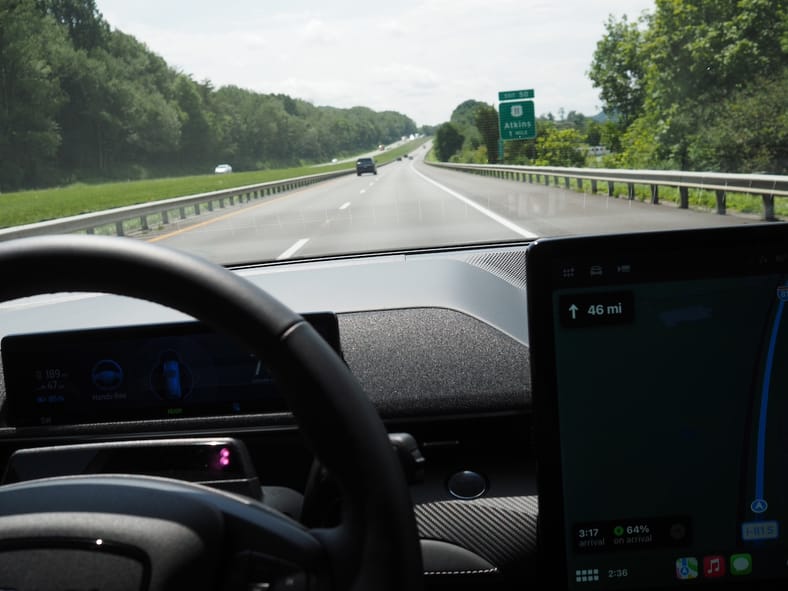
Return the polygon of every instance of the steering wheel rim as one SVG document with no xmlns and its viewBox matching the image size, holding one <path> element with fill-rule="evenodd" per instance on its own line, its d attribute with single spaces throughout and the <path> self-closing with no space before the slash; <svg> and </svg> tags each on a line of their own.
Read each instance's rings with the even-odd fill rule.
<svg viewBox="0 0 788 591">
<path fill-rule="evenodd" d="M 334 475 L 343 493 L 343 518 L 337 528 L 308 530 L 326 551 L 333 586 L 342 589 L 419 589 L 422 584 L 421 556 L 415 519 L 406 482 L 379 415 L 346 365 L 306 321 L 272 296 L 222 267 L 182 252 L 126 238 L 86 236 L 50 236 L 15 240 L 0 244 L 0 276 L 15 280 L 0 282 L 0 301 L 47 293 L 69 291 L 110 293 L 147 300 L 179 310 L 230 336 L 265 360 L 277 379 L 307 443 L 324 466 Z"/>
</svg>

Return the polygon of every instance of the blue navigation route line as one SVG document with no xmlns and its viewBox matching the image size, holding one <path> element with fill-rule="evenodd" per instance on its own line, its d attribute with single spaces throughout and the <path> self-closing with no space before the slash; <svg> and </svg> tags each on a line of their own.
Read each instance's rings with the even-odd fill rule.
<svg viewBox="0 0 788 591">
<path fill-rule="evenodd" d="M 757 439 L 755 497 L 756 501 L 763 499 L 764 489 L 765 438 L 766 434 L 767 414 L 771 381 L 776 343 L 785 303 L 781 296 L 772 328 L 764 372 L 761 397 Z"/>
</svg>

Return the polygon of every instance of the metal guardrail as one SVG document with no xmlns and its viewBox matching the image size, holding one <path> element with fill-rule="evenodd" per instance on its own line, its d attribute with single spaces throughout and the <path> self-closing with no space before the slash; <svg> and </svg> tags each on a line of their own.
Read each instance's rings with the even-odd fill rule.
<svg viewBox="0 0 788 591">
<path fill-rule="evenodd" d="M 114 234 L 121 236 L 125 235 L 130 222 L 144 231 L 150 229 L 150 216 L 157 216 L 163 226 L 174 220 L 186 219 L 190 210 L 193 215 L 200 215 L 203 209 L 213 212 L 216 207 L 220 208 L 274 195 L 319 182 L 355 173 L 354 168 L 334 172 L 311 175 L 199 194 L 116 208 L 98 212 L 78 215 L 26 225 L 0 229 L 0 241 L 39 235 L 71 233 L 83 231 L 92 234 L 101 227 L 114 225 Z"/>
<path fill-rule="evenodd" d="M 659 187 L 671 187 L 679 189 L 679 207 L 685 209 L 689 208 L 689 190 L 696 189 L 715 191 L 717 212 L 724 215 L 726 211 L 726 195 L 731 192 L 761 196 L 763 204 L 763 218 L 768 221 L 776 220 L 774 205 L 774 197 L 788 197 L 788 176 L 755 174 L 738 174 L 653 170 L 634 170 L 546 167 L 507 165 L 484 165 L 426 162 L 431 165 L 482 175 L 517 181 L 549 185 L 552 177 L 554 186 L 559 186 L 562 178 L 565 188 L 571 188 L 571 182 L 575 181 L 578 189 L 583 190 L 585 181 L 590 182 L 591 193 L 597 193 L 599 182 L 607 183 L 608 196 L 615 196 L 615 183 L 627 184 L 627 199 L 635 199 L 635 185 L 647 185 L 650 189 L 650 201 L 655 204 L 659 203 Z"/>
</svg>

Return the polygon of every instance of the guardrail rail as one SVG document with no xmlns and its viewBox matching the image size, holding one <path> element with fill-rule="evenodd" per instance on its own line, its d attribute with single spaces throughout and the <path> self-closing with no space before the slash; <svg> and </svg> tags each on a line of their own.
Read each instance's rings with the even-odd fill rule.
<svg viewBox="0 0 788 591">
<path fill-rule="evenodd" d="M 584 183 L 589 181 L 592 194 L 596 194 L 600 182 L 607 183 L 608 196 L 615 197 L 615 183 L 625 183 L 627 187 L 627 199 L 635 199 L 635 185 L 649 186 L 651 204 L 659 204 L 659 187 L 673 187 L 679 190 L 679 208 L 689 209 L 689 190 L 694 189 L 714 191 L 716 198 L 716 211 L 723 216 L 726 212 L 726 194 L 731 193 L 757 195 L 762 198 L 764 221 L 776 221 L 774 202 L 776 197 L 788 197 L 788 176 L 759 174 L 746 174 L 652 170 L 636 170 L 546 167 L 511 165 L 488 165 L 426 162 L 431 165 L 481 175 L 550 186 L 551 177 L 555 186 L 561 186 L 561 178 L 565 188 L 570 188 L 573 180 L 580 191 L 584 190 Z"/>
<path fill-rule="evenodd" d="M 37 223 L 0 229 L 0 241 L 32 236 L 81 232 L 93 234 L 100 228 L 114 226 L 114 233 L 119 236 L 124 236 L 131 224 L 143 231 L 149 230 L 151 226 L 151 218 L 155 216 L 157 224 L 166 225 L 172 221 L 185 219 L 191 215 L 200 215 L 203 210 L 212 211 L 216 208 L 222 208 L 281 193 L 312 184 L 355 173 L 355 169 L 342 170 L 299 177 L 168 199 L 45 221 Z"/>
</svg>

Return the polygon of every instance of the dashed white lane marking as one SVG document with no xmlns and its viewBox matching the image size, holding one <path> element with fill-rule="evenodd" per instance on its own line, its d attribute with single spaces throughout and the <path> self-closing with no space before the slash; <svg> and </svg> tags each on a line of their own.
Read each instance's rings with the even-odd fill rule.
<svg viewBox="0 0 788 591">
<path fill-rule="evenodd" d="M 338 210 L 343 210 L 347 208 L 351 205 L 351 202 L 347 201 L 349 202 L 346 202 L 338 208 L 340 209 Z"/>
<path fill-rule="evenodd" d="M 490 210 L 470 199 L 432 179 L 426 176 L 411 166 L 411 169 L 424 180 L 428 182 L 457 199 L 510 230 L 528 239 L 536 239 L 538 235 L 523 228 L 500 215 Z"/>
<path fill-rule="evenodd" d="M 292 256 L 306 244 L 309 240 L 309 238 L 304 238 L 299 240 L 295 243 L 289 248 L 277 257 L 277 260 L 282 260 L 290 258 Z"/>
<path fill-rule="evenodd" d="M 364 194 L 366 191 L 366 189 L 362 189 L 360 192 L 360 194 Z"/>
</svg>

